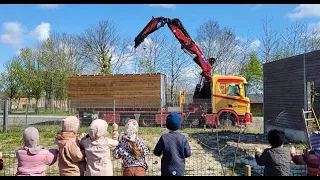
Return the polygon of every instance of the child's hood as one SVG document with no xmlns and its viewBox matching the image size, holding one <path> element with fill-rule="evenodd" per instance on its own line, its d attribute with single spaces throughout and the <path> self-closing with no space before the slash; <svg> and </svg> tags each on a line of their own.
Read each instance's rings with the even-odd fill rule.
<svg viewBox="0 0 320 180">
<path fill-rule="evenodd" d="M 65 144 L 69 141 L 76 141 L 76 134 L 75 134 L 72 132 L 62 132 L 58 134 L 57 133 L 56 140 L 56 145 L 57 143 L 58 147 L 62 147 L 66 145 Z"/>
<path fill-rule="evenodd" d="M 101 119 L 98 119 L 94 120 L 91 124 L 89 128 L 89 132 L 90 138 L 92 141 L 95 141 L 101 137 L 105 137 L 103 136 L 107 135 L 107 129 L 108 125 L 106 121 Z"/>
</svg>

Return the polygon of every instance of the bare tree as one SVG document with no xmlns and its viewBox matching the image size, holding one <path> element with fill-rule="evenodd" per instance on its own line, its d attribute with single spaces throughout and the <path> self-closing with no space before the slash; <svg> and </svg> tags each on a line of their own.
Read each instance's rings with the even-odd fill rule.
<svg viewBox="0 0 320 180">
<path fill-rule="evenodd" d="M 100 21 L 95 25 L 90 25 L 81 36 L 79 36 L 80 53 L 83 59 L 86 59 L 92 66 L 92 68 L 97 68 L 101 71 L 99 72 L 105 74 L 110 74 L 113 72 L 117 72 L 122 66 L 132 55 L 130 47 L 130 39 L 122 39 L 118 33 L 117 27 L 110 21 L 106 20 L 104 21 Z"/>
<path fill-rule="evenodd" d="M 312 30 L 311 28 L 307 41 L 307 49 L 308 51 L 312 51 L 319 50 L 320 48 L 320 33 L 319 29 L 313 28 Z"/>
<path fill-rule="evenodd" d="M 197 33 L 196 40 L 207 57 L 215 57 L 217 61 L 215 66 L 213 67 L 213 71 L 222 74 L 234 74 L 240 69 L 239 62 L 239 56 L 243 50 L 242 49 L 242 44 L 239 38 L 237 38 L 233 30 L 229 28 L 225 27 L 221 27 L 217 21 L 213 20 L 210 20 L 205 22 L 197 29 Z"/>
<path fill-rule="evenodd" d="M 130 38 L 123 38 L 122 40 L 121 38 L 119 45 L 115 50 L 113 57 L 112 55 L 111 64 L 111 71 L 114 73 L 118 73 L 122 71 L 126 72 L 131 71 L 131 73 L 134 69 L 134 61 L 132 60 L 134 53 L 132 44 L 134 41 Z"/>
<path fill-rule="evenodd" d="M 279 32 L 272 28 L 272 19 L 270 19 L 266 16 L 263 20 L 262 18 L 263 34 L 260 40 L 260 41 L 262 45 L 260 49 L 261 51 L 261 58 L 263 62 L 268 62 L 272 61 L 276 59 L 279 59 L 279 55 L 276 54 L 276 50 L 279 48 L 280 42 L 280 38 L 278 33 Z"/>
<path fill-rule="evenodd" d="M 299 21 L 292 23 L 292 24 L 284 29 L 281 35 L 283 48 L 282 49 L 284 58 L 285 57 L 287 57 L 296 55 L 307 52 L 307 38 L 308 40 L 307 24 L 304 22 L 300 22 Z"/>
<path fill-rule="evenodd" d="M 167 53 L 166 54 L 167 59 L 165 62 L 166 66 L 165 67 L 165 73 L 166 71 L 169 77 L 169 89 L 168 87 L 171 102 L 174 102 L 177 96 L 177 90 L 176 92 L 177 87 L 180 83 L 179 80 L 184 79 L 183 74 L 186 68 L 190 68 L 190 66 L 194 63 L 190 57 L 182 51 L 181 50 L 181 45 L 175 40 L 177 39 L 172 39 L 172 41 L 168 47 Z"/>
<path fill-rule="evenodd" d="M 149 72 L 147 73 L 156 72 L 161 72 L 166 65 L 165 63 L 164 63 L 167 56 L 166 55 L 168 49 L 166 45 L 168 41 L 168 37 L 164 35 L 163 36 L 162 30 L 158 30 L 152 34 L 147 37 L 141 45 L 137 48 L 136 53 L 136 63 L 139 69 L 138 71 L 141 72 Z"/>
</svg>

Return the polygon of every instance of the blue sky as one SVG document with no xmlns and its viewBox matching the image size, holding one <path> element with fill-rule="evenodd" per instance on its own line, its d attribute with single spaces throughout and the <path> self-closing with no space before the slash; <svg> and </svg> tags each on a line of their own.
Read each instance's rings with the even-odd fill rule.
<svg viewBox="0 0 320 180">
<path fill-rule="evenodd" d="M 320 5 L 300 5 L 296 4 L 282 5 L 241 4 L 236 5 L 204 4 L 170 4 L 151 5 L 141 4 L 103 4 L 99 5 L 79 4 L 68 4 L 56 5 L 52 4 L 6 5 L 2 4 L 0 7 L 0 71 L 3 71 L 3 63 L 11 57 L 18 51 L 20 47 L 33 46 L 39 41 L 45 39 L 53 31 L 71 33 L 80 33 L 91 24 L 95 24 L 97 21 L 107 19 L 113 21 L 118 27 L 121 35 L 126 36 L 135 37 L 149 21 L 152 16 L 161 16 L 180 19 L 191 36 L 195 38 L 196 30 L 205 20 L 214 19 L 218 21 L 221 25 L 233 28 L 239 37 L 243 37 L 250 36 L 257 40 L 262 34 L 262 30 L 261 19 L 266 16 L 273 18 L 274 27 L 281 29 L 295 20 L 305 20 L 312 26 L 320 26 Z"/>
</svg>

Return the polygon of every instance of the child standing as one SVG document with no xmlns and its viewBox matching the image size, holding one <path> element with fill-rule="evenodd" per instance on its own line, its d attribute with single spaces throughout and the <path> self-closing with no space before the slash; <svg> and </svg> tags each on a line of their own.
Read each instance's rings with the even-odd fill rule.
<svg viewBox="0 0 320 180">
<path fill-rule="evenodd" d="M 80 142 L 81 146 L 84 148 L 86 156 L 86 163 L 87 163 L 85 172 L 85 176 L 113 176 L 113 166 L 111 161 L 111 157 L 110 150 L 114 148 L 119 144 L 118 139 L 119 135 L 118 131 L 118 127 L 115 123 L 112 127 L 113 129 L 113 138 L 111 139 L 106 137 L 107 133 L 107 129 L 108 125 L 106 121 L 101 119 L 97 119 L 91 122 L 89 129 L 89 134 L 83 138 Z"/>
<path fill-rule="evenodd" d="M 80 126 L 80 122 L 78 118 L 75 116 L 69 116 L 62 120 L 61 128 L 62 128 L 61 132 L 57 135 L 56 140 L 56 144 L 58 145 L 59 149 L 59 162 L 58 164 L 60 176 L 82 176 L 83 174 L 83 169 L 84 157 L 83 153 L 77 143 L 77 133 Z"/>
<path fill-rule="evenodd" d="M 0 170 L 4 169 L 3 168 L 3 165 L 2 152 L 0 152 Z"/>
<path fill-rule="evenodd" d="M 139 129 L 138 122 L 134 119 L 130 119 L 125 126 L 125 130 L 124 134 L 121 138 L 119 144 L 114 151 L 114 156 L 117 160 L 118 159 L 122 158 L 123 162 L 122 166 L 123 168 L 123 176 L 145 176 L 148 166 L 146 160 L 146 156 L 149 151 L 149 149 L 144 143 L 142 138 L 138 137 L 138 127 Z"/>
<path fill-rule="evenodd" d="M 307 176 L 317 176 L 319 171 L 320 159 L 320 132 L 316 131 L 317 132 L 312 132 L 309 137 L 310 139 L 310 143 L 312 148 L 309 152 L 308 148 L 303 151 L 303 154 L 296 154 L 295 147 L 293 146 L 291 147 L 290 152 L 292 159 L 293 162 L 298 165 L 306 165 L 307 167 Z"/>
<path fill-rule="evenodd" d="M 16 155 L 18 162 L 18 164 L 16 176 L 45 176 L 45 172 L 47 168 L 55 163 L 57 159 L 58 154 L 58 150 L 56 149 L 50 149 L 48 150 L 39 145 L 39 133 L 37 129 L 33 127 L 29 127 L 25 129 L 23 133 L 23 137 L 24 147 L 23 147 L 16 151 Z"/>
<path fill-rule="evenodd" d="M 160 156 L 163 154 L 161 161 L 161 176 L 184 176 L 185 168 L 185 158 L 191 157 L 191 149 L 187 140 L 185 136 L 176 131 L 180 129 L 181 123 L 179 114 L 175 113 L 172 113 L 167 116 L 166 122 L 166 126 L 169 130 L 169 132 L 161 136 L 155 147 L 154 152 L 155 156 Z"/>
<path fill-rule="evenodd" d="M 275 129 L 268 132 L 268 140 L 272 148 L 268 148 L 263 151 L 259 148 L 257 146 L 256 150 L 255 157 L 257 164 L 261 166 L 265 166 L 264 171 L 264 176 L 289 176 L 290 174 L 290 166 L 291 158 L 289 152 L 285 149 L 283 147 L 284 142 L 285 138 L 285 132 L 281 131 Z"/>
</svg>

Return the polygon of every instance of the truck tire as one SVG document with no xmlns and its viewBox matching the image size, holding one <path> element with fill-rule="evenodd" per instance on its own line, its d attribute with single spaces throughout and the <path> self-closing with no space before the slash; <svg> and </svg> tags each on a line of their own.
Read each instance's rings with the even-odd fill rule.
<svg viewBox="0 0 320 180">
<path fill-rule="evenodd" d="M 219 119 L 219 126 L 225 128 L 231 127 L 235 127 L 237 123 L 236 116 L 235 117 L 234 113 L 230 112 L 224 112 L 220 114 Z"/>
</svg>

